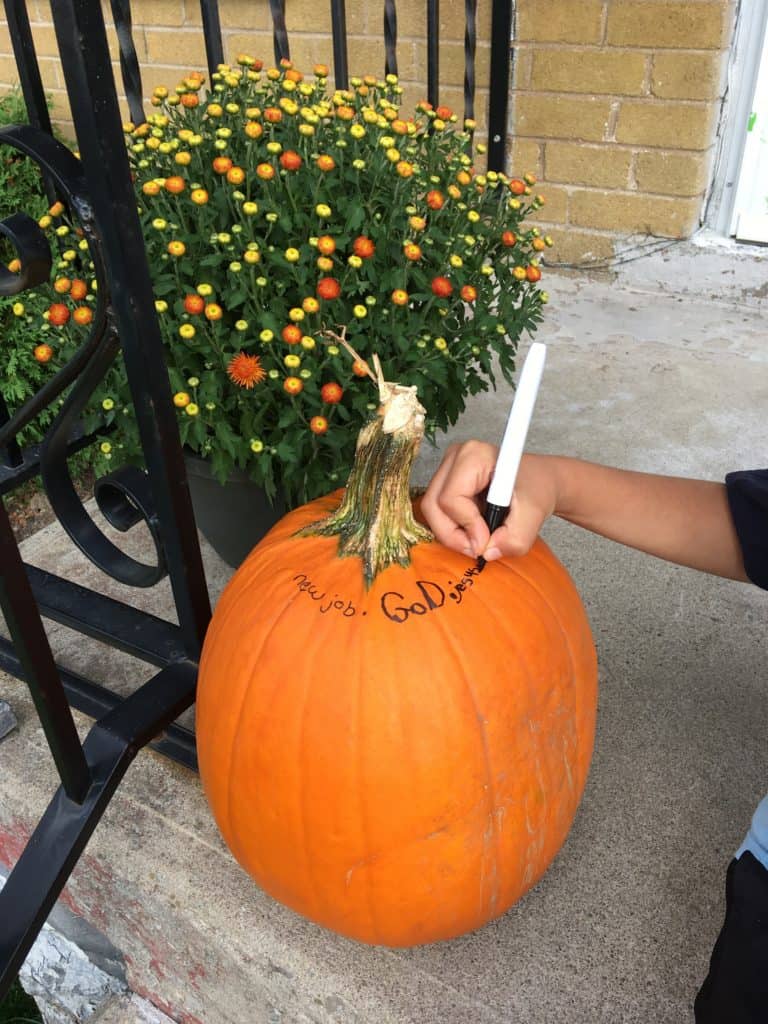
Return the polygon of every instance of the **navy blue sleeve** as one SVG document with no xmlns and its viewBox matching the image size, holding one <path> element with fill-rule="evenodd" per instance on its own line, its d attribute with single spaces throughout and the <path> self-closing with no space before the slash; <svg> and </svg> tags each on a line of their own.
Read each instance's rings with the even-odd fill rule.
<svg viewBox="0 0 768 1024">
<path fill-rule="evenodd" d="M 760 470 L 731 472 L 726 476 L 725 481 L 730 509 L 742 551 L 746 573 L 750 580 L 759 587 L 768 590 L 768 469 Z"/>
</svg>

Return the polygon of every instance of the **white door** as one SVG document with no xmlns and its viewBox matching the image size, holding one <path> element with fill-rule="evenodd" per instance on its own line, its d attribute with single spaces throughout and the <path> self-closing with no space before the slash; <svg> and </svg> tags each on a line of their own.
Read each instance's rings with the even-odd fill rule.
<svg viewBox="0 0 768 1024">
<path fill-rule="evenodd" d="M 737 188 L 730 234 L 741 240 L 768 244 L 768 32 L 765 32 L 754 96 L 746 127 L 746 137 Z"/>
</svg>

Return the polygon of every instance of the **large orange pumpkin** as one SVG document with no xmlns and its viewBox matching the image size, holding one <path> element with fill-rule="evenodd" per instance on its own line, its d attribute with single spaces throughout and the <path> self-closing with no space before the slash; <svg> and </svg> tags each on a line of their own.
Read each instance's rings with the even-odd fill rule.
<svg viewBox="0 0 768 1024">
<path fill-rule="evenodd" d="M 527 556 L 484 566 L 440 546 L 413 518 L 406 482 L 424 420 L 417 411 L 406 425 L 395 407 L 405 391 L 389 384 L 377 419 L 361 435 L 356 463 L 345 493 L 318 500 L 286 516 L 255 549 L 233 577 L 218 604 L 204 647 L 197 705 L 197 740 L 202 781 L 218 826 L 235 857 L 267 892 L 313 921 L 363 942 L 405 947 L 453 937 L 479 927 L 504 912 L 543 875 L 568 834 L 586 779 L 593 744 L 596 703 L 596 657 L 585 612 L 567 572 L 541 540 Z"/>
</svg>

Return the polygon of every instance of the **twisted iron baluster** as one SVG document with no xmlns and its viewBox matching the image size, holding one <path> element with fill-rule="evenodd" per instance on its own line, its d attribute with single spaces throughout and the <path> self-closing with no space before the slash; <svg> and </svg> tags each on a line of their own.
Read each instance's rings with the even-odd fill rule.
<svg viewBox="0 0 768 1024">
<path fill-rule="evenodd" d="M 201 0 L 200 6 L 203 26 L 209 75 L 212 77 L 218 66 L 224 62 L 219 6 L 217 0 Z"/>
<path fill-rule="evenodd" d="M 396 55 L 397 33 L 397 19 L 396 8 L 394 0 L 385 0 L 384 9 L 384 34 L 385 56 L 385 74 L 397 74 L 397 59 Z"/>
<path fill-rule="evenodd" d="M 512 34 L 512 0 L 493 0 L 492 5 L 488 129 L 488 151 L 487 166 L 489 170 L 504 171 L 506 162 L 506 147 L 508 108 L 512 54 L 511 38 Z"/>
<path fill-rule="evenodd" d="M 145 118 L 143 109 L 141 76 L 137 54 L 132 33 L 132 21 L 130 0 L 111 0 L 111 6 L 119 47 L 121 74 L 129 110 L 130 119 L 136 124 L 144 124 Z"/>
<path fill-rule="evenodd" d="M 464 119 L 474 119 L 476 85 L 475 80 L 475 60 L 477 35 L 476 24 L 477 0 L 465 0 L 465 16 L 466 20 L 464 42 L 465 68 L 464 79 Z"/>
<path fill-rule="evenodd" d="M 285 18 L 285 9 L 284 0 L 269 0 L 269 4 L 273 23 L 273 37 L 275 60 L 278 65 L 282 59 L 290 60 L 290 53 Z"/>
<path fill-rule="evenodd" d="M 334 74 L 336 89 L 347 89 L 349 81 L 346 23 L 345 0 L 331 0 L 331 14 L 333 41 L 334 67 Z"/>
<path fill-rule="evenodd" d="M 438 106 L 439 98 L 439 0 L 428 0 L 427 5 L 427 100 L 434 107 Z"/>
</svg>

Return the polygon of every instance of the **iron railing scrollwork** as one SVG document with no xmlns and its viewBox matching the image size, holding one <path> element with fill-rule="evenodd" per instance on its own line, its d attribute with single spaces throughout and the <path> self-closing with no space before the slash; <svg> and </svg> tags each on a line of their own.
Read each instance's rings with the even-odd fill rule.
<svg viewBox="0 0 768 1024">
<path fill-rule="evenodd" d="M 9 410 L 0 396 L 0 604 L 11 638 L 0 637 L 0 668 L 24 678 L 32 695 L 61 784 L 0 894 L 0 1001 L 5 993 L 135 754 L 148 744 L 194 769 L 194 735 L 174 720 L 194 702 L 198 656 L 211 613 L 151 285 L 138 215 L 100 0 L 53 0 L 51 12 L 81 159 L 54 140 L 25 0 L 2 0 L 31 124 L 0 130 L 0 140 L 34 160 L 40 168 L 49 200 L 62 202 L 82 232 L 97 284 L 98 301 L 88 337 L 62 368 L 21 409 Z M 154 544 L 154 561 L 147 565 L 124 552 L 96 524 L 75 489 L 67 463 L 72 454 L 93 441 L 80 424 L 89 397 L 118 357 L 123 360 L 147 468 L 124 466 L 95 482 L 96 505 L 114 529 L 124 532 L 144 521 Z M 148 587 L 168 576 L 179 622 L 169 622 L 35 566 L 24 564 L 2 497 L 35 475 L 40 475 L 58 520 L 76 545 L 103 572 L 129 586 Z M 57 663 L 43 627 L 44 618 L 139 658 L 158 671 L 128 696 Z M 492 0 L 488 169 L 503 170 L 506 146 L 512 0 Z M 17 274 L 0 264 L 0 296 L 19 295 L 50 280 L 54 258 L 38 224 L 21 210 L 0 223 L 0 234 L 15 248 L 21 267 Z M 130 119 L 144 122 L 141 69 L 134 44 L 130 0 L 110 0 Z M 474 117 L 476 101 L 477 0 L 465 0 L 464 117 Z M 427 43 L 427 98 L 435 107 L 439 104 L 440 0 L 425 0 Z M 332 26 L 333 72 L 337 88 L 348 88 L 349 72 L 345 0 L 329 0 Z M 219 4 L 214 0 L 199 0 L 209 74 L 224 61 Z M 384 0 L 385 73 L 396 73 L 398 37 L 396 0 Z M 285 0 L 269 0 L 276 62 L 290 56 Z M 20 446 L 17 435 L 54 402 L 60 405 L 41 445 Z M 80 742 L 71 709 L 78 709 L 96 719 L 86 739 Z"/>
<path fill-rule="evenodd" d="M 27 116 L 31 125 L 51 136 L 53 129 L 39 65 L 37 60 L 27 7 L 26 0 L 5 0 L 4 7 L 19 79 L 27 110 Z M 49 200 L 53 204 L 58 198 L 52 181 L 44 178 L 45 189 Z"/>
<path fill-rule="evenodd" d="M 125 554 L 103 533 L 86 510 L 70 475 L 67 459 L 70 439 L 76 432 L 87 401 L 119 354 L 120 344 L 111 308 L 108 282 L 99 234 L 95 226 L 93 211 L 86 196 L 84 177 L 78 160 L 64 145 L 30 125 L 0 129 L 0 141 L 10 144 L 35 161 L 55 185 L 69 211 L 77 213 L 97 284 L 97 307 L 88 337 L 74 357 L 13 417 L 0 429 L 0 449 L 71 385 L 73 385 L 46 436 L 40 459 L 42 481 L 51 505 L 65 531 L 88 558 L 104 572 L 126 585 L 148 587 L 155 585 L 167 572 L 157 527 L 157 519 L 145 473 L 128 467 L 122 475 L 114 475 L 119 482 L 121 513 L 117 511 L 115 492 L 108 503 L 113 523 L 127 523 L 126 510 L 131 509 L 130 526 L 143 518 L 149 527 L 156 551 L 156 566 L 146 565 Z M 18 276 L 4 269 L 0 281 L 0 294 L 18 294 L 50 278 L 51 256 L 47 241 L 36 223 L 23 214 L 14 216 L 0 225 L 0 229 L 15 244 L 22 267 Z M 97 488 L 97 498 L 105 493 L 103 486 Z"/>
<path fill-rule="evenodd" d="M 0 405 L 0 494 L 39 473 L 59 521 L 76 544 L 104 572 L 128 585 L 146 587 L 169 575 L 179 623 L 165 621 L 43 570 L 24 564 L 4 504 L 0 502 L 0 604 L 11 637 L 0 637 L 0 667 L 25 679 L 32 695 L 61 784 L 0 894 L 0 999 L 9 985 L 135 753 L 149 743 L 195 768 L 194 735 L 173 721 L 194 702 L 197 660 L 211 612 L 157 322 L 148 266 L 135 256 L 144 250 L 102 12 L 98 0 L 58 0 L 51 8 L 81 159 L 51 137 L 25 5 L 18 0 L 4 0 L 32 124 L 4 129 L 0 139 L 39 164 L 51 197 L 62 200 L 86 242 L 99 297 L 87 338 L 66 364 L 18 411 Z M 125 467 L 96 482 L 96 501 L 112 525 L 125 531 L 142 519 L 148 524 L 156 551 L 155 564 L 144 564 L 121 551 L 96 524 L 76 492 L 68 466 L 69 456 L 89 440 L 79 423 L 87 399 L 122 352 L 148 470 Z M 131 695 L 123 698 L 102 681 L 89 680 L 56 663 L 43 624 L 43 616 L 138 657 L 159 669 Z M 0 232 L 15 248 L 21 266 L 18 274 L 0 266 L 0 293 L 18 296 L 50 279 L 53 258 L 37 224 L 21 211 L 2 222 Z M 131 86 L 134 116 L 141 117 L 139 67 L 126 25 L 128 3 L 113 5 L 124 72 Z M 20 449 L 17 434 L 52 403 L 61 404 L 41 446 Z M 71 709 L 79 708 L 97 719 L 81 744 Z"/>
<path fill-rule="evenodd" d="M 0 222 L 0 235 L 6 237 L 16 251 L 21 263 L 19 273 L 12 273 L 0 264 L 0 295 L 7 296 L 15 295 L 45 282 L 49 279 L 51 268 L 51 254 L 47 239 L 35 221 L 25 213 L 16 213 Z M 2 132 L 0 128 L 0 141 L 5 141 Z"/>
</svg>

